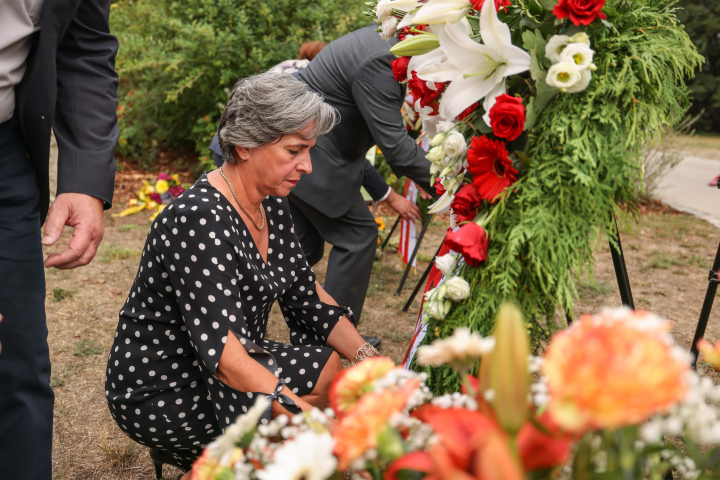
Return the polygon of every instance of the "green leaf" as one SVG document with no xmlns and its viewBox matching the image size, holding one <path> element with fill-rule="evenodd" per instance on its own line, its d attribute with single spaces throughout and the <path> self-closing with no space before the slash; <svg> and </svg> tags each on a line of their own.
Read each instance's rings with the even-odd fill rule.
<svg viewBox="0 0 720 480">
<path fill-rule="evenodd" d="M 538 0 L 539 2 L 545 10 L 552 11 L 558 3 L 557 0 Z"/>
<path fill-rule="evenodd" d="M 529 52 L 534 49 L 537 43 L 536 36 L 533 31 L 527 30 L 522 33 L 523 45 L 523 49 Z"/>
</svg>

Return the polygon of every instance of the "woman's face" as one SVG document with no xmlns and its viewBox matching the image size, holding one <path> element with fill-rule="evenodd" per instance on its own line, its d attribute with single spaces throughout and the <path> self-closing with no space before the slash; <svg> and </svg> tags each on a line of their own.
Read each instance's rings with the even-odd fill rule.
<svg viewBox="0 0 720 480">
<path fill-rule="evenodd" d="M 251 175 L 257 191 L 265 195 L 271 195 L 283 197 L 288 195 L 290 191 L 298 182 L 302 174 L 309 174 L 312 170 L 310 151 L 315 145 L 316 138 L 307 140 L 298 134 L 290 134 L 281 138 L 278 142 L 247 150 L 236 147 L 239 158 L 243 156 L 247 158 L 246 162 L 241 162 L 245 174 Z M 305 135 L 313 128 L 314 124 L 310 124 L 298 133 Z"/>
</svg>

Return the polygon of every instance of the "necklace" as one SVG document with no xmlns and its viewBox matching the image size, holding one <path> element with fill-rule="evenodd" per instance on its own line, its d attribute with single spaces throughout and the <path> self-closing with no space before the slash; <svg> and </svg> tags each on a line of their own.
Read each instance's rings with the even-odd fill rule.
<svg viewBox="0 0 720 480">
<path fill-rule="evenodd" d="M 259 231 L 262 231 L 265 225 L 265 215 L 262 206 L 258 206 L 261 218 L 261 224 L 260 226 L 255 222 L 253 218 L 248 212 L 242 205 L 239 200 L 233 188 L 231 183 L 225 175 L 221 166 L 219 170 L 222 177 L 227 184 L 232 194 L 234 199 L 239 207 L 246 215 L 250 220 L 255 228 Z"/>
</svg>

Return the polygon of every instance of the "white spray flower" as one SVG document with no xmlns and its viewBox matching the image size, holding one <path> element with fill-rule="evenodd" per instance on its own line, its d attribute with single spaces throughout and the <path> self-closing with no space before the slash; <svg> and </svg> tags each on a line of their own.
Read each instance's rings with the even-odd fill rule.
<svg viewBox="0 0 720 480">
<path fill-rule="evenodd" d="M 379 22 L 384 22 L 388 17 L 392 15 L 393 10 L 392 6 L 387 4 L 391 1 L 389 0 L 380 0 L 376 6 L 376 15 Z"/>
<path fill-rule="evenodd" d="M 565 91 L 579 84 L 582 80 L 581 70 L 572 62 L 562 62 L 562 61 L 551 66 L 547 73 L 546 81 L 549 86 Z"/>
<path fill-rule="evenodd" d="M 593 60 L 594 51 L 588 46 L 583 43 L 572 43 L 567 45 L 560 55 L 561 62 L 573 62 L 580 69 L 584 69 L 589 68 Z"/>
<path fill-rule="evenodd" d="M 381 37 L 385 40 L 389 40 L 397 32 L 397 28 L 399 21 L 396 17 L 392 16 L 388 16 L 385 20 L 382 21 L 381 30 Z"/>
<path fill-rule="evenodd" d="M 553 63 L 557 63 L 561 61 L 560 55 L 567 46 L 569 42 L 569 37 L 566 35 L 553 35 L 548 41 L 545 48 L 545 53 L 547 58 Z"/>
</svg>

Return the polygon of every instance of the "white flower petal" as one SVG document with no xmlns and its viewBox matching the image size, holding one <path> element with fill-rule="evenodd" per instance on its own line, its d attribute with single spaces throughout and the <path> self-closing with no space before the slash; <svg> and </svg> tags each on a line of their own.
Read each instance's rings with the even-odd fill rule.
<svg viewBox="0 0 720 480">
<path fill-rule="evenodd" d="M 443 24 L 448 22 L 453 23 L 458 21 L 463 18 L 471 10 L 472 6 L 469 0 L 430 0 L 423 5 L 415 17 L 415 23 L 422 24 Z"/>
<path fill-rule="evenodd" d="M 486 95 L 483 102 L 483 107 L 485 111 L 483 119 L 488 126 L 490 126 L 490 118 L 489 113 L 491 109 L 495 104 L 498 96 L 506 93 L 505 80 L 496 86 L 496 88 Z"/>
<path fill-rule="evenodd" d="M 486 45 L 499 48 L 512 44 L 510 30 L 508 25 L 500 21 L 497 15 L 494 1 L 485 1 L 480 12 L 480 30 L 483 42 Z"/>
</svg>

